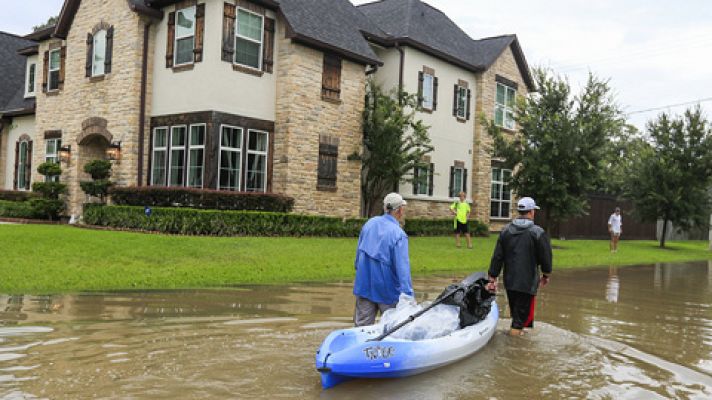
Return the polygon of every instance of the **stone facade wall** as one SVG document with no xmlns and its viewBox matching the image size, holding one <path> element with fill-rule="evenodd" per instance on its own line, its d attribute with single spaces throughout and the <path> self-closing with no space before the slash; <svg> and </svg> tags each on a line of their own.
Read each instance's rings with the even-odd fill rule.
<svg viewBox="0 0 712 400">
<path fill-rule="evenodd" d="M 449 208 L 453 201 L 434 201 L 416 200 L 408 198 L 407 200 L 406 213 L 406 218 L 440 219 L 445 218 L 453 217 L 453 214 L 451 213 Z"/>
<path fill-rule="evenodd" d="M 106 129 L 111 135 L 113 141 L 121 141 L 122 159 L 113 165 L 112 180 L 120 185 L 133 185 L 137 184 L 138 143 L 141 73 L 144 25 L 147 20 L 130 10 L 125 0 L 88 0 L 82 1 L 75 16 L 67 38 L 62 44 L 66 47 L 65 76 L 63 89 L 54 93 L 43 93 L 40 88 L 37 92 L 36 130 L 33 165 L 39 165 L 44 159 L 44 132 L 48 130 L 62 130 L 62 145 L 71 145 L 71 159 L 69 164 L 62 163 L 63 173 L 61 180 L 68 184 L 68 214 L 79 214 L 86 197 L 79 187 L 79 181 L 91 179 L 83 170 L 83 163 L 89 158 L 101 155 L 96 143 L 92 146 L 80 146 L 77 140 L 82 134 L 82 123 L 91 117 L 101 117 L 107 121 Z M 89 78 L 85 76 L 85 68 L 87 48 L 87 34 L 102 22 L 114 27 L 114 31 L 111 72 L 100 78 Z M 52 39 L 39 44 L 38 82 L 43 82 L 42 61 L 46 50 L 60 39 Z M 145 130 L 147 135 L 149 118 L 146 118 Z M 36 170 L 32 179 L 38 180 Z"/>
<path fill-rule="evenodd" d="M 360 174 L 361 164 L 359 160 L 347 161 L 347 156 L 355 152 L 361 153 L 362 139 L 361 115 L 363 111 L 366 79 L 364 66 L 342 59 L 340 102 L 323 100 L 321 96 L 323 60 L 323 52 L 293 42 L 285 37 L 284 22 L 281 18 L 277 25 L 276 39 L 278 51 L 276 55 L 277 72 L 277 89 L 273 172 L 273 191 L 295 197 L 294 211 L 309 214 L 354 217 L 359 216 L 361 203 L 360 184 Z M 319 135 L 327 135 L 339 139 L 336 191 L 317 190 L 317 175 L 319 156 Z"/>
<path fill-rule="evenodd" d="M 476 123 L 474 134 L 475 151 L 473 153 L 473 172 L 471 178 L 471 184 L 473 200 L 476 204 L 481 204 L 481 207 L 475 207 L 473 211 L 473 217 L 490 225 L 490 230 L 495 231 L 500 230 L 509 220 L 490 220 L 491 172 L 492 156 L 491 158 L 492 139 L 480 123 Z M 482 114 L 489 120 L 494 119 L 494 113 L 496 93 L 496 85 L 495 76 L 499 75 L 517 83 L 517 96 L 527 95 L 528 91 L 526 84 L 520 72 L 512 50 L 509 46 L 500 56 L 496 62 L 486 71 L 477 75 L 476 92 L 476 102 L 475 115 L 479 118 Z M 514 134 L 515 130 L 509 133 Z"/>
</svg>

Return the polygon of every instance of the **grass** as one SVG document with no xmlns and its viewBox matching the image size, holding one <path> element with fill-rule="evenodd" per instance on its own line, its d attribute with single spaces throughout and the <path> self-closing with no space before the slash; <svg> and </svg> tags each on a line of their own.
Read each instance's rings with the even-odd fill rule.
<svg viewBox="0 0 712 400">
<path fill-rule="evenodd" d="M 251 237 L 229 238 L 174 236 L 90 230 L 64 226 L 28 225 L 0 225 L 0 293 L 29 294 L 105 290 L 194 288 L 220 287 L 243 284 L 277 284 L 281 283 L 349 280 L 353 278 L 353 264 L 356 239 L 306 238 L 255 238 Z M 668 242 L 668 249 L 660 249 L 654 241 L 621 241 L 618 254 L 610 254 L 607 241 L 555 241 L 554 269 L 604 265 L 625 265 L 712 259 L 706 241 Z M 455 248 L 452 237 L 419 237 L 410 239 L 411 267 L 414 276 L 444 272 L 465 273 L 487 269 L 497 235 L 486 238 L 476 238 L 474 250 Z"/>
</svg>

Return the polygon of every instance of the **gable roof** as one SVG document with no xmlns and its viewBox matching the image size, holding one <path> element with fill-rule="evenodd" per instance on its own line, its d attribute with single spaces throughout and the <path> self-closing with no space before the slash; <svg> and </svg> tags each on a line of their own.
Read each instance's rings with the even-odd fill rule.
<svg viewBox="0 0 712 400">
<path fill-rule="evenodd" d="M 391 43 L 400 43 L 408 45 L 474 72 L 480 72 L 489 68 L 509 45 L 511 46 L 523 77 L 529 88 L 533 89 L 533 82 L 525 59 L 515 34 L 477 40 L 473 40 L 443 12 L 419 0 L 380 0 L 358 6 L 363 13 L 386 33 L 384 40 Z"/>
<path fill-rule="evenodd" d="M 28 99 L 24 99 L 24 90 L 26 66 L 26 57 L 18 54 L 18 50 L 32 46 L 34 42 L 18 36 L 0 31 L 0 71 L 3 71 L 0 75 L 0 114 L 4 116 L 9 116 L 30 114 L 34 113 L 35 102 L 34 98 Z"/>
</svg>

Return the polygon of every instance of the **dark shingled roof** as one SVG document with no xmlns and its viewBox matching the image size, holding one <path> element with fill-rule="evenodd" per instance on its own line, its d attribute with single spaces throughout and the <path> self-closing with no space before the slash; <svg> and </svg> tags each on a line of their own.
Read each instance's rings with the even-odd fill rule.
<svg viewBox="0 0 712 400">
<path fill-rule="evenodd" d="M 522 52 L 515 34 L 477 40 L 473 40 L 463 31 L 447 16 L 439 10 L 419 0 L 382 0 L 371 3 L 364 4 L 357 7 L 387 35 L 382 38 L 392 43 L 399 42 L 414 47 L 476 72 L 488 69 L 497 59 L 508 46 L 512 46 L 521 72 L 528 86 L 533 87 L 531 77 Z"/>
<path fill-rule="evenodd" d="M 36 43 L 24 38 L 4 32 L 0 32 L 0 114 L 5 115 L 13 115 L 33 113 L 35 103 L 34 98 L 25 100 L 24 95 L 24 90 L 26 66 L 26 57 L 18 54 L 18 50 L 31 46 Z"/>
</svg>

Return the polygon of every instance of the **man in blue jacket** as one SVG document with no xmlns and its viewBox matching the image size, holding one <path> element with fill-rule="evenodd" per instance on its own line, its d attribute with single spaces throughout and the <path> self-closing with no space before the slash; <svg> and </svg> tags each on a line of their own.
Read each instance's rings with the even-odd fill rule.
<svg viewBox="0 0 712 400">
<path fill-rule="evenodd" d="M 377 313 L 396 306 L 401 292 L 412 297 L 414 293 L 412 288 L 408 245 L 408 237 L 400 225 L 404 218 L 406 201 L 398 193 L 390 193 L 384 199 L 384 214 L 372 218 L 366 222 L 361 231 L 358 242 L 355 263 L 356 275 L 353 292 L 356 297 L 356 302 L 354 314 L 354 322 L 356 326 L 374 325 Z"/>
</svg>

